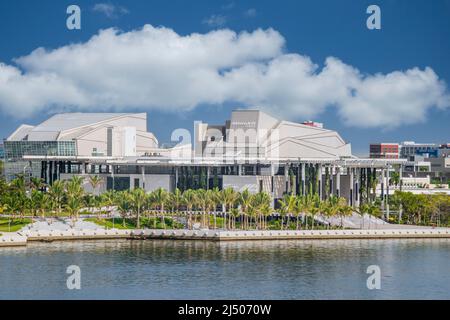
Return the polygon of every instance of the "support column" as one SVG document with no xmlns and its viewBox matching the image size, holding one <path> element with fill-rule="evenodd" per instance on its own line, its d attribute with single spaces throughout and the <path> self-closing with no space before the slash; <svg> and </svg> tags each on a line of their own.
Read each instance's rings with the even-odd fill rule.
<svg viewBox="0 0 450 320">
<path fill-rule="evenodd" d="M 389 188 L 390 182 L 389 184 L 390 176 L 390 171 L 389 173 L 390 166 L 388 165 L 386 172 L 387 173 L 386 176 L 386 217 L 388 222 L 389 220 L 389 214 L 390 216 L 389 207 Z"/>
<path fill-rule="evenodd" d="M 339 197 L 340 197 L 340 181 L 341 173 L 341 169 L 340 167 L 336 167 L 336 196 Z"/>
<path fill-rule="evenodd" d="M 285 163 L 284 169 L 285 185 L 285 192 L 286 194 L 289 193 L 288 180 L 289 182 L 289 166 L 286 164 Z"/>
<path fill-rule="evenodd" d="M 380 185 L 381 189 L 380 191 L 381 201 L 381 205 L 383 211 L 385 207 L 385 199 L 384 190 L 385 172 L 385 168 L 381 169 L 380 178 Z"/>
<path fill-rule="evenodd" d="M 110 165 L 111 171 L 112 185 L 112 189 L 114 192 L 115 186 L 114 171 L 114 165 Z"/>
<path fill-rule="evenodd" d="M 329 196 L 333 195 L 334 184 L 333 177 L 335 170 L 336 167 L 334 166 L 330 166 L 329 169 L 329 189 L 328 194 Z"/>
<path fill-rule="evenodd" d="M 145 192 L 146 179 L 145 181 L 145 168 L 144 164 L 141 168 L 142 182 L 142 188 Z"/>
<path fill-rule="evenodd" d="M 323 188 L 322 171 L 322 164 L 318 164 L 317 167 L 317 180 L 318 184 L 317 188 L 318 194 L 320 199 L 323 200 L 323 193 L 322 186 Z"/>
<path fill-rule="evenodd" d="M 356 173 L 355 186 L 355 206 L 358 207 L 359 207 L 360 201 L 360 190 L 361 172 L 361 168 L 355 168 Z"/>
<path fill-rule="evenodd" d="M 350 189 L 349 204 L 350 206 L 354 206 L 354 169 L 352 168 L 348 168 L 350 175 L 349 183 L 350 185 Z"/>
<path fill-rule="evenodd" d="M 272 163 L 270 164 L 271 182 L 271 199 L 272 197 L 271 205 L 272 209 L 274 206 L 275 195 L 274 176 L 274 168 Z"/>
<path fill-rule="evenodd" d="M 306 164 L 304 163 L 302 163 L 301 166 L 301 181 L 302 191 L 302 195 L 305 196 L 306 194 L 306 186 L 305 177 L 306 179 L 305 168 Z"/>
<path fill-rule="evenodd" d="M 399 184 L 400 184 L 399 188 L 400 192 L 402 192 L 403 176 L 403 165 L 400 165 L 399 170 Z M 398 218 L 400 224 L 402 220 L 402 216 L 403 210 L 401 202 L 399 205 L 399 209 Z"/>
</svg>

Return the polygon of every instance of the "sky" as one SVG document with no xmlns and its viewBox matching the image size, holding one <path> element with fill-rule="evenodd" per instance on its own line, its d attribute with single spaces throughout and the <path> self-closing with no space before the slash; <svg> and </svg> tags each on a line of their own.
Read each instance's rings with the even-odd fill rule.
<svg viewBox="0 0 450 320">
<path fill-rule="evenodd" d="M 160 142 L 170 142 L 172 130 L 179 128 L 192 129 L 195 120 L 221 125 L 229 117 L 232 110 L 242 108 L 260 108 L 278 118 L 293 121 L 313 120 L 323 122 L 325 127 L 336 130 L 352 145 L 353 154 L 367 156 L 369 143 L 410 141 L 450 143 L 450 0 L 401 0 L 379 1 L 321 0 L 309 1 L 279 0 L 239 1 L 235 0 L 81 1 L 42 0 L 38 1 L 0 1 L 0 137 L 5 138 L 23 123 L 35 125 L 57 112 L 101 112 L 106 111 L 129 112 L 148 112 L 148 129 L 155 133 Z M 69 30 L 66 25 L 67 6 L 77 4 L 81 10 L 81 30 Z M 381 30 L 369 30 L 366 25 L 368 5 L 377 4 L 381 11 Z"/>
</svg>

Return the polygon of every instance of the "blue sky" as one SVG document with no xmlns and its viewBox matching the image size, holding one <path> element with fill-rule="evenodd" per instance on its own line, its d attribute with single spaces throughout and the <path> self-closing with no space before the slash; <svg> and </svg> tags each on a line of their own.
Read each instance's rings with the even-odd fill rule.
<svg viewBox="0 0 450 320">
<path fill-rule="evenodd" d="M 361 75 L 387 74 L 395 71 L 404 72 L 409 69 L 430 67 L 448 89 L 450 81 L 450 0 L 418 1 L 399 0 L 395 1 L 286 1 L 180 1 L 169 0 L 159 1 L 38 1 L 0 1 L 0 63 L 17 67 L 14 58 L 26 56 L 39 47 L 53 49 L 73 43 L 85 43 L 101 29 L 116 27 L 125 32 L 141 28 L 146 24 L 170 28 L 181 37 L 195 33 L 206 34 L 214 30 L 227 28 L 237 32 L 273 28 L 284 38 L 283 53 L 307 56 L 321 71 L 328 56 L 336 57 L 345 64 L 358 69 Z M 427 107 L 421 120 L 407 121 L 396 126 L 370 125 L 357 125 L 353 122 L 364 121 L 364 115 L 359 114 L 354 120 L 348 116 L 344 119 L 332 105 L 306 119 L 305 113 L 297 113 L 293 110 L 278 113 L 276 108 L 271 108 L 273 115 L 296 121 L 311 119 L 325 123 L 325 127 L 338 130 L 345 139 L 352 143 L 354 153 L 360 155 L 368 154 L 368 143 L 376 141 L 393 141 L 414 140 L 420 142 L 450 142 L 450 108 Z M 161 142 L 169 141 L 172 130 L 178 128 L 192 129 L 193 121 L 200 120 L 218 124 L 228 117 L 232 108 L 247 107 L 242 101 L 227 101 L 211 104 L 200 100 L 195 107 L 166 110 L 162 108 L 148 107 L 149 129 L 155 133 Z M 37 124 L 56 111 L 51 105 L 45 106 L 25 117 L 21 107 L 13 104 L 10 108 L 3 106 L 0 110 L 0 137 L 7 137 L 20 123 Z M 69 31 L 66 27 L 66 7 L 71 4 L 80 5 L 82 12 L 82 30 Z M 366 9 L 372 3 L 381 7 L 382 21 L 382 30 L 367 30 L 366 25 Z M 93 10 L 98 3 L 106 4 L 115 11 Z M 396 116 L 401 118 L 415 112 L 415 108 L 408 109 Z M 393 108 L 382 111 L 387 119 Z M 146 109 L 131 107 L 126 111 L 141 111 Z M 22 93 L 18 87 L 17 96 Z M 40 63 L 32 61 L 35 66 Z"/>
</svg>

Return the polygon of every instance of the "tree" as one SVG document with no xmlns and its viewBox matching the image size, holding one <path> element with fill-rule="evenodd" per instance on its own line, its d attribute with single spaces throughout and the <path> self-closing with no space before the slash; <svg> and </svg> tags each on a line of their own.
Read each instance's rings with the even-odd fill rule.
<svg viewBox="0 0 450 320">
<path fill-rule="evenodd" d="M 93 175 L 95 176 L 89 176 L 89 182 L 93 190 L 93 194 L 96 195 L 98 195 L 97 188 L 102 184 L 103 180 L 102 178 L 97 175 Z"/>
<path fill-rule="evenodd" d="M 68 181 L 66 185 L 67 201 L 66 208 L 69 212 L 72 218 L 78 219 L 78 214 L 82 204 L 81 199 L 83 198 L 84 190 L 82 185 L 84 180 L 84 178 L 77 176 L 72 176 L 72 178 Z"/>
<path fill-rule="evenodd" d="M 51 198 L 57 209 L 57 215 L 61 214 L 61 210 L 65 193 L 65 182 L 61 180 L 57 180 L 50 186 L 49 191 L 50 198 Z"/>
<path fill-rule="evenodd" d="M 242 222 L 243 226 L 242 225 L 243 229 L 249 228 L 248 227 L 248 208 L 249 208 L 251 204 L 252 198 L 251 194 L 248 189 L 245 189 L 244 191 L 239 194 L 239 202 L 243 216 Z"/>
<path fill-rule="evenodd" d="M 224 223 L 228 227 L 226 228 L 231 227 L 230 222 L 228 222 L 228 226 L 226 221 L 227 211 L 231 210 L 236 204 L 236 202 L 238 199 L 239 195 L 237 194 L 233 188 L 229 187 L 227 188 L 222 190 L 222 197 L 221 197 L 219 202 L 223 203 L 225 204 L 225 208 Z"/>
<path fill-rule="evenodd" d="M 140 227 L 140 217 L 145 205 L 146 201 L 146 195 L 144 190 L 140 188 L 136 188 L 131 191 L 130 197 L 131 207 L 136 217 L 136 228 L 139 229 Z"/>
<path fill-rule="evenodd" d="M 117 205 L 117 209 L 122 217 L 122 222 L 124 228 L 125 226 L 125 219 L 132 208 L 132 199 L 130 195 L 129 191 L 122 191 L 118 193 L 117 194 L 115 204 Z"/>
<path fill-rule="evenodd" d="M 155 202 L 155 204 L 159 207 L 161 215 L 161 220 L 164 228 L 165 228 L 165 224 L 164 209 L 165 205 L 168 201 L 169 200 L 169 196 L 168 192 L 165 189 L 161 188 L 157 188 L 153 193 L 153 198 Z"/>
<path fill-rule="evenodd" d="M 351 216 L 353 213 L 353 209 L 351 206 L 347 205 L 346 199 L 344 198 L 339 198 L 337 203 L 338 209 L 338 213 L 341 219 L 341 226 L 342 230 L 344 227 L 343 218 L 347 216 Z"/>
<path fill-rule="evenodd" d="M 311 229 L 314 229 L 315 216 L 320 212 L 321 208 L 321 202 L 318 194 L 313 194 L 315 195 L 310 195 L 309 205 L 308 210 L 310 215 L 312 219 L 312 224 Z"/>
<path fill-rule="evenodd" d="M 398 186 L 400 182 L 400 176 L 399 172 L 392 172 L 389 180 L 389 184 L 392 185 Z"/>
<path fill-rule="evenodd" d="M 196 197 L 195 192 L 191 189 L 187 189 L 189 190 L 184 191 L 182 195 L 182 201 L 184 205 L 185 205 L 188 212 L 187 226 L 189 229 L 192 228 L 192 209 L 195 203 Z"/>
</svg>

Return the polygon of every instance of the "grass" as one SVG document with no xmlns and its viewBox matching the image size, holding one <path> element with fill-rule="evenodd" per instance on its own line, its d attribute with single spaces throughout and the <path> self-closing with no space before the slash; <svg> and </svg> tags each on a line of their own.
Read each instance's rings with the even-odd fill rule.
<svg viewBox="0 0 450 320">
<path fill-rule="evenodd" d="M 115 218 L 113 224 L 113 218 L 102 219 L 92 218 L 88 218 L 83 220 L 92 222 L 100 226 L 108 228 L 127 229 L 136 229 L 136 219 L 129 219 Z M 162 222 L 161 218 L 153 218 L 142 217 L 140 220 L 140 228 L 160 229 L 164 229 L 164 226 Z M 183 229 L 184 225 L 175 221 L 171 218 L 165 217 L 164 221 L 166 229 Z"/>
<path fill-rule="evenodd" d="M 19 230 L 25 226 L 30 223 L 32 223 L 32 220 L 27 218 L 22 219 L 18 218 L 18 219 L 11 220 L 7 218 L 0 218 L 0 231 L 7 232 L 15 232 Z M 9 221 L 11 221 L 10 228 L 9 225 Z"/>
</svg>

